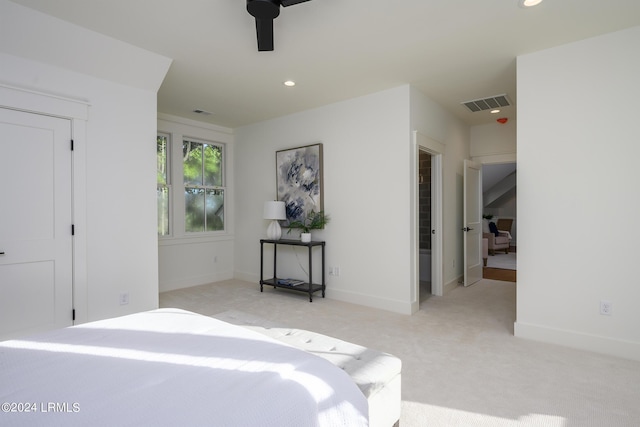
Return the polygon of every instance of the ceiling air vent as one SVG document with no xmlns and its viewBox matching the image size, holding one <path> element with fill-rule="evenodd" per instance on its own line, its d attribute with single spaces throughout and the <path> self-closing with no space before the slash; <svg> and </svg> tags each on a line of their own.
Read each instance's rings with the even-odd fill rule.
<svg viewBox="0 0 640 427">
<path fill-rule="evenodd" d="M 494 96 L 475 100 L 466 101 L 462 102 L 471 112 L 475 112 L 493 109 L 502 107 L 506 107 L 512 105 L 508 99 L 506 94 L 502 94 Z"/>
</svg>

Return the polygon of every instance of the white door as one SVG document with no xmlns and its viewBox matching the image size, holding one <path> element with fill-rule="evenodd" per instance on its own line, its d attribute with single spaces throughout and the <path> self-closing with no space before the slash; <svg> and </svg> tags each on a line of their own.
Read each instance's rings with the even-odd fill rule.
<svg viewBox="0 0 640 427">
<path fill-rule="evenodd" d="M 42 115 L 0 108 L 0 340 L 60 327 L 72 325 L 72 179 L 71 124 L 69 120 Z"/>
<path fill-rule="evenodd" d="M 483 264 L 481 247 L 482 241 L 482 219 L 480 169 L 480 165 L 465 159 L 464 166 L 463 215 L 464 219 L 464 286 L 469 286 L 482 279 L 482 272 Z"/>
</svg>

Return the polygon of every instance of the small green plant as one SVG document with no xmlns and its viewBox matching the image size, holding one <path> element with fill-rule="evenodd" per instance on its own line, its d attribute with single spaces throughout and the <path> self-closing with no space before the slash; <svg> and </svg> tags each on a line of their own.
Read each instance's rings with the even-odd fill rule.
<svg viewBox="0 0 640 427">
<path fill-rule="evenodd" d="M 329 215 L 321 211 L 316 212 L 312 210 L 302 220 L 298 220 L 290 222 L 288 226 L 287 234 L 291 232 L 293 228 L 300 229 L 302 233 L 309 233 L 313 229 L 323 229 L 325 225 L 329 223 L 330 219 Z"/>
<path fill-rule="evenodd" d="M 492 219 L 494 215 L 490 214 L 483 214 L 483 219 L 491 220 Z"/>
</svg>

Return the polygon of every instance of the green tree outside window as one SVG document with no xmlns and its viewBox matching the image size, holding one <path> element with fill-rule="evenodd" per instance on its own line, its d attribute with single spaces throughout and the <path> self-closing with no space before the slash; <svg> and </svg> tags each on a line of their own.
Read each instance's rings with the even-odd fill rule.
<svg viewBox="0 0 640 427">
<path fill-rule="evenodd" d="M 219 231 L 224 230 L 224 210 L 223 153 L 223 147 L 219 145 L 183 140 L 183 168 L 185 191 L 185 231 L 190 232 Z"/>
</svg>

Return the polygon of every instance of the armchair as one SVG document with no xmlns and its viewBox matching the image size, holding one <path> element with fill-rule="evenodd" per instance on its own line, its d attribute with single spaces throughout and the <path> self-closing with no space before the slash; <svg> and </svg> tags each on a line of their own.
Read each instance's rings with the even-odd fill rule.
<svg viewBox="0 0 640 427">
<path fill-rule="evenodd" d="M 483 238 L 488 239 L 488 250 L 491 255 L 495 255 L 495 250 L 504 250 L 506 255 L 509 253 L 511 236 L 510 233 L 513 220 L 511 219 L 498 219 L 498 224 L 491 222 L 489 223 L 490 233 L 483 233 Z"/>
</svg>

